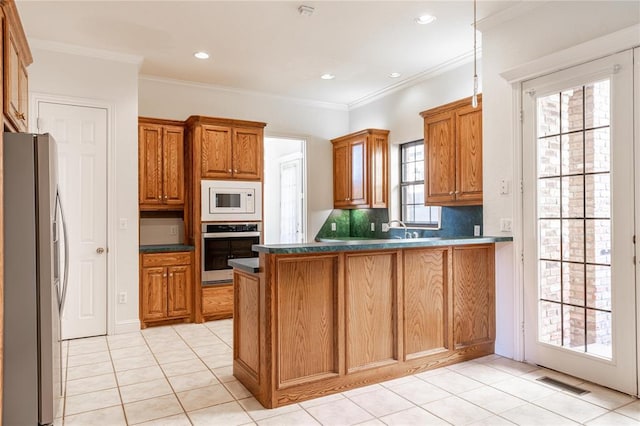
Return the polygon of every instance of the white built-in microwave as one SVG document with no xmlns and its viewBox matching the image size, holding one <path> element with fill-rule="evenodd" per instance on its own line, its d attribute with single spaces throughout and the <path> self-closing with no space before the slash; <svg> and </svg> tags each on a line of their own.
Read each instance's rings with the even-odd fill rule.
<svg viewBox="0 0 640 426">
<path fill-rule="evenodd" d="M 201 198 L 202 222 L 223 221 L 262 221 L 262 182 L 235 181 L 201 180 Z"/>
</svg>

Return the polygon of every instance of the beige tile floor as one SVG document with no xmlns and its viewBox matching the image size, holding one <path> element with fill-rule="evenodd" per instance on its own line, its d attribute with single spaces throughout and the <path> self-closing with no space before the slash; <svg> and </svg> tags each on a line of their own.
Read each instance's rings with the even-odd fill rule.
<svg viewBox="0 0 640 426">
<path fill-rule="evenodd" d="M 232 375 L 232 320 L 149 328 L 137 333 L 75 340 L 65 343 L 67 375 L 64 415 L 55 425 L 222 425 L 226 426 L 252 424 L 263 425 L 468 425 L 563 425 L 568 424 L 607 425 L 640 425 L 640 400 L 577 379 L 494 355 L 467 362 L 272 410 L 265 410 Z M 535 380 L 545 374 L 588 389 L 591 393 L 577 396 L 540 383 Z"/>
</svg>

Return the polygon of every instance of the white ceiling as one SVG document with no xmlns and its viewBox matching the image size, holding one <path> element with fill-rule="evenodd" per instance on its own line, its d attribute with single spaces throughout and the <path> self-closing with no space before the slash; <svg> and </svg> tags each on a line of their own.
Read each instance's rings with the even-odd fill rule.
<svg viewBox="0 0 640 426">
<path fill-rule="evenodd" d="M 350 105 L 443 66 L 470 61 L 473 50 L 473 3 L 467 0 L 449 1 L 165 1 L 48 1 L 18 0 L 17 5 L 28 38 L 34 42 L 43 40 L 140 56 L 143 60 L 141 74 L 165 78 L 203 83 L 308 100 Z M 479 0 L 477 7 L 479 20 L 512 6 L 520 0 L 496 1 Z M 413 19 L 425 13 L 435 15 L 438 19 L 430 25 L 417 25 Z M 299 15 L 298 8 L 302 4 L 315 7 L 314 15 L 307 17 Z M 193 58 L 193 53 L 200 50 L 208 51 L 212 58 L 204 61 Z M 329 72 L 337 76 L 332 80 L 322 80 L 318 77 Z M 389 78 L 392 71 L 403 75 L 396 79 Z"/>
</svg>

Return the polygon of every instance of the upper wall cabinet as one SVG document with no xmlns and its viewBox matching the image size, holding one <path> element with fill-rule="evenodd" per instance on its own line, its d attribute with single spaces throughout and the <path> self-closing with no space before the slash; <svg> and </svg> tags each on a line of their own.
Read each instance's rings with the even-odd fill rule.
<svg viewBox="0 0 640 426">
<path fill-rule="evenodd" d="M 430 205 L 450 206 L 463 205 L 482 205 L 483 198 L 482 175 L 482 98 L 480 94 L 477 108 L 471 107 L 471 97 L 419 113 L 424 119 L 425 184 L 425 204 Z"/>
<path fill-rule="evenodd" d="M 265 123 L 196 116 L 192 116 L 187 121 L 187 125 L 193 138 L 194 146 L 195 161 L 199 163 L 200 169 L 200 177 L 208 179 L 228 179 L 261 180 L 263 173 L 263 131 Z"/>
<path fill-rule="evenodd" d="M 334 177 L 334 208 L 386 208 L 388 200 L 388 130 L 368 129 L 331 140 L 333 147 Z"/>
<path fill-rule="evenodd" d="M 184 206 L 185 169 L 184 160 L 184 128 L 181 122 L 175 121 L 146 118 L 139 118 L 139 201 L 141 210 L 182 210 Z"/>
<path fill-rule="evenodd" d="M 4 85 L 3 110 L 7 128 L 12 131 L 23 132 L 28 131 L 28 76 L 26 67 L 32 63 L 32 57 L 16 8 L 14 1 L 5 1 L 1 3 L 3 15 L 3 28 L 2 33 L 3 41 L 1 45 L 3 50 L 3 74 Z"/>
</svg>

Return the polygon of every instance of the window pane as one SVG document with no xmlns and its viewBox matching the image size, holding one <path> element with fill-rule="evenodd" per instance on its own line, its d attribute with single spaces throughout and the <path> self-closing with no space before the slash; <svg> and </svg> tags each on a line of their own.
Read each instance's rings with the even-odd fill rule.
<svg viewBox="0 0 640 426">
<path fill-rule="evenodd" d="M 583 173 L 584 167 L 583 140 L 583 135 L 582 131 L 577 133 L 573 133 L 561 136 L 562 140 L 562 174 L 566 175 L 570 174 Z"/>
<path fill-rule="evenodd" d="M 604 126 L 608 126 L 610 123 L 610 82 L 608 79 L 603 81 L 593 83 L 585 86 L 585 92 L 586 102 L 590 107 L 585 109 L 585 127 L 590 128 Z"/>
<path fill-rule="evenodd" d="M 608 358 L 612 358 L 612 334 L 611 313 L 591 310 L 587 308 L 587 347 L 586 351 L 590 353 Z"/>
<path fill-rule="evenodd" d="M 418 181 L 423 181 L 424 179 L 424 161 L 417 161 L 414 163 L 415 173 L 415 180 Z"/>
<path fill-rule="evenodd" d="M 419 161 L 424 160 L 424 143 L 419 143 L 421 144 L 415 145 L 415 157 L 416 161 Z"/>
<path fill-rule="evenodd" d="M 584 264 L 564 263 L 564 261 L 562 266 L 563 280 L 563 289 L 562 302 L 565 303 L 579 305 L 584 305 L 584 287 L 585 283 L 584 270 L 585 269 Z"/>
<path fill-rule="evenodd" d="M 583 89 L 581 85 L 580 87 L 566 90 L 561 93 L 561 128 L 562 132 L 566 132 L 580 130 L 583 128 Z"/>
<path fill-rule="evenodd" d="M 585 166 L 586 172 L 606 172 L 610 171 L 610 128 L 602 128 L 600 129 L 592 130 L 585 132 L 585 152 L 586 162 Z"/>
<path fill-rule="evenodd" d="M 558 303 L 540 301 L 539 306 L 539 312 L 538 316 L 539 320 L 539 341 L 545 343 L 561 346 L 562 334 L 562 322 L 561 311 L 562 305 Z"/>
<path fill-rule="evenodd" d="M 540 258 L 547 259 L 560 260 L 560 220 L 540 220 L 539 227 L 540 227 L 539 244 Z"/>
<path fill-rule="evenodd" d="M 610 183 L 610 176 L 608 172 L 603 174 L 591 175 L 585 176 L 586 194 L 585 202 L 586 212 L 586 217 L 597 218 L 610 218 L 611 210 Z"/>
<path fill-rule="evenodd" d="M 586 242 L 587 256 L 586 258 L 588 263 L 611 264 L 611 225 L 610 220 L 586 220 L 585 226 L 587 239 Z"/>
<path fill-rule="evenodd" d="M 586 275 L 587 283 L 587 306 L 590 307 L 607 310 L 611 310 L 611 266 L 605 266 L 587 265 Z"/>
<path fill-rule="evenodd" d="M 425 205 L 424 204 L 424 186 L 423 184 L 419 184 L 414 186 L 414 200 L 415 204 Z"/>
<path fill-rule="evenodd" d="M 415 222 L 418 223 L 431 223 L 433 222 L 431 218 L 431 207 L 429 207 L 421 205 L 416 205 L 415 208 Z"/>
<path fill-rule="evenodd" d="M 413 163 L 408 163 L 403 165 L 403 176 L 402 178 L 403 182 L 408 182 L 415 181 L 415 169 Z"/>
<path fill-rule="evenodd" d="M 563 308 L 563 328 L 564 340 L 563 345 L 568 348 L 580 351 L 585 351 L 585 332 L 586 328 L 585 319 L 585 309 L 582 308 L 564 305 Z"/>
<path fill-rule="evenodd" d="M 562 256 L 563 260 L 581 262 L 585 262 L 584 247 L 584 219 L 571 219 L 569 220 L 562 220 Z"/>
<path fill-rule="evenodd" d="M 409 162 L 415 161 L 415 145 L 411 146 L 408 146 L 404 148 L 403 149 L 403 153 L 402 160 L 404 163 Z"/>
<path fill-rule="evenodd" d="M 540 283 L 539 288 L 540 293 L 539 298 L 560 302 L 561 280 L 561 262 L 545 261 L 540 261 L 539 264 Z"/>
<path fill-rule="evenodd" d="M 556 176 L 560 176 L 560 138 L 557 136 L 553 137 L 541 138 L 538 142 L 538 177 Z"/>
<path fill-rule="evenodd" d="M 559 94 L 554 94 L 541 98 L 538 101 L 538 115 L 537 113 L 538 121 L 538 137 L 541 137 L 554 134 L 559 134 L 560 104 Z"/>
<path fill-rule="evenodd" d="M 560 178 L 547 178 L 545 179 L 540 179 L 538 183 L 538 216 L 542 218 L 560 218 Z"/>
<path fill-rule="evenodd" d="M 584 188 L 583 175 L 579 176 L 575 176 L 562 178 L 562 216 L 566 218 L 584 218 Z"/>
<path fill-rule="evenodd" d="M 414 199 L 414 186 L 412 185 L 402 186 L 402 203 L 405 204 L 415 204 Z"/>
</svg>

